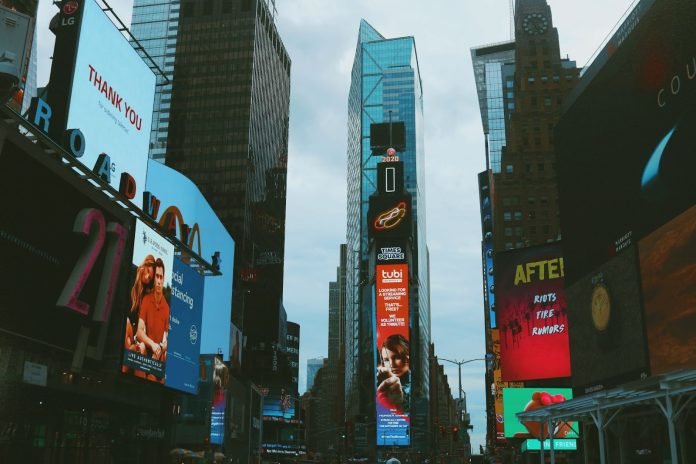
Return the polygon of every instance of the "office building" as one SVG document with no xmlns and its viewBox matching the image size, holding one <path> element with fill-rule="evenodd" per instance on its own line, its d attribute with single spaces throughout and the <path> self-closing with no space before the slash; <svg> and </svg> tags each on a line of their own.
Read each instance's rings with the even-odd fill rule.
<svg viewBox="0 0 696 464">
<path fill-rule="evenodd" d="M 306 387 L 306 391 L 310 391 L 313 387 L 315 378 L 319 369 L 321 369 L 325 362 L 326 358 L 321 357 L 319 358 L 313 358 L 307 360 L 307 368 Z"/>
<path fill-rule="evenodd" d="M 370 282 L 368 229 L 367 216 L 370 195 L 376 191 L 376 172 L 380 156 L 373 156 L 369 136 L 371 123 L 403 122 L 405 127 L 405 149 L 398 154 L 404 165 L 405 188 L 413 197 L 413 231 L 412 290 L 410 300 L 410 364 L 412 376 L 411 439 L 413 448 L 425 451 L 426 446 L 429 388 L 428 350 L 430 339 L 430 323 L 428 261 L 425 230 L 425 186 L 423 130 L 423 94 L 414 37 L 387 39 L 364 20 L 361 21 L 352 72 L 348 106 L 347 190 L 347 249 L 345 367 L 346 420 L 358 424 L 367 424 L 367 443 L 375 443 L 376 434 L 369 424 L 374 424 L 375 410 L 375 337 L 373 324 L 374 290 Z"/>
<path fill-rule="evenodd" d="M 180 4 L 180 0 L 134 0 L 132 13 L 131 32 L 133 36 L 152 59 L 163 72 L 164 76 L 157 74 L 157 85 L 154 103 L 149 152 L 149 157 L 161 162 L 165 161 L 170 114 L 172 91 L 172 83 L 174 68 Z"/>
</svg>

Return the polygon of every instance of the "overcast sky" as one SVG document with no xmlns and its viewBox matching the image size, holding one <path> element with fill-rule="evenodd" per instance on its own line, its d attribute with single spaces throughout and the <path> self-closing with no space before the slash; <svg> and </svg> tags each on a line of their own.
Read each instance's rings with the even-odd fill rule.
<svg viewBox="0 0 696 464">
<path fill-rule="evenodd" d="M 386 37 L 415 36 L 424 93 L 427 219 L 427 239 L 431 254 L 431 290 L 432 334 L 438 356 L 460 361 L 485 355 L 477 181 L 477 173 L 485 169 L 484 141 L 469 48 L 510 39 L 510 16 L 508 0 L 277 0 L 277 24 L 292 61 L 292 71 L 285 282 L 285 304 L 289 319 L 301 324 L 300 391 L 305 390 L 306 359 L 327 356 L 328 282 L 336 279 L 340 244 L 346 241 L 346 125 L 348 90 L 360 19 L 365 19 Z M 550 0 L 554 24 L 559 30 L 561 53 L 583 67 L 634 0 Z M 484 363 L 476 362 L 462 367 L 462 380 L 474 426 L 472 441 L 475 451 L 485 440 Z M 52 35 L 46 31 L 48 22 L 55 9 L 49 0 L 41 0 L 39 23 L 39 86 L 47 80 Z M 118 15 L 129 25 L 133 0 L 108 0 Z M 454 396 L 457 391 L 457 366 L 445 365 Z"/>
</svg>

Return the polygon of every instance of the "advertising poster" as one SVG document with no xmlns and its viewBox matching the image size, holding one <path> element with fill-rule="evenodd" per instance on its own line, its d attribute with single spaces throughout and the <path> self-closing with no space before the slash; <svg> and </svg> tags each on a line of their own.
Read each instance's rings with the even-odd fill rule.
<svg viewBox="0 0 696 464">
<path fill-rule="evenodd" d="M 165 386 L 190 393 L 196 393 L 198 387 L 202 313 L 204 277 L 188 264 L 184 263 L 177 257 L 174 262 L 171 297 L 171 311 L 168 336 L 168 347 Z"/>
<path fill-rule="evenodd" d="M 154 160 L 149 160 L 146 189 L 154 193 L 161 203 L 156 219 L 163 228 L 168 229 L 173 228 L 176 237 L 189 246 L 192 250 L 211 264 L 216 252 L 221 276 L 208 276 L 204 278 L 204 292 L 205 298 L 202 303 L 202 315 L 201 332 L 206 334 L 200 341 L 200 352 L 204 354 L 213 354 L 222 353 L 225 360 L 230 358 L 230 331 L 228 326 L 219 322 L 231 319 L 232 303 L 232 277 L 234 269 L 235 243 L 196 185 L 189 179 L 177 171 Z M 183 224 L 189 227 L 188 237 L 182 232 Z"/>
<path fill-rule="evenodd" d="M 679 369 L 696 369 L 696 205 L 678 217 L 641 241 L 639 245 L 642 283 L 651 372 L 655 375 Z"/>
<path fill-rule="evenodd" d="M 503 382 L 500 367 L 500 339 L 499 330 L 495 329 L 490 330 L 494 356 L 492 368 L 493 372 L 494 382 L 495 416 L 496 422 L 496 440 L 505 440 L 504 429 L 504 419 L 503 390 L 506 388 L 520 388 L 525 385 L 521 382 Z"/>
<path fill-rule="evenodd" d="M 567 388 L 552 388 L 541 387 L 537 388 L 504 388 L 503 393 L 503 399 L 505 415 L 505 438 L 550 438 L 548 424 L 544 423 L 543 425 L 538 422 L 520 422 L 516 414 L 567 401 L 573 398 L 572 390 Z M 553 434 L 554 438 L 560 439 L 577 438 L 577 424 L 573 422 L 561 422 L 556 424 Z"/>
<path fill-rule="evenodd" d="M 485 309 L 488 313 L 489 321 L 489 328 L 493 329 L 497 328 L 497 323 L 495 309 L 495 295 L 493 291 L 494 282 L 493 261 L 493 225 L 492 217 L 493 213 L 492 204 L 492 191 L 490 177 L 491 171 L 485 171 L 478 174 L 481 223 L 482 227 L 482 257 L 483 273 L 484 303 Z"/>
<path fill-rule="evenodd" d="M 572 383 L 576 394 L 585 394 L 613 387 L 619 384 L 644 377 L 648 372 L 648 359 L 642 306 L 636 246 L 631 246 L 567 288 L 568 304 L 568 318 L 571 329 L 569 335 L 571 358 Z"/>
<path fill-rule="evenodd" d="M 210 439 L 210 443 L 216 445 L 222 445 L 224 441 L 225 429 L 226 407 L 226 399 L 229 376 L 228 368 L 219 357 L 215 356 L 211 358 L 213 363 L 212 390 L 212 395 Z"/>
<path fill-rule="evenodd" d="M 263 405 L 263 414 L 264 420 L 279 422 L 293 422 L 295 419 L 295 400 L 289 390 L 283 386 L 277 385 L 272 385 L 263 389 L 264 394 Z"/>
<path fill-rule="evenodd" d="M 169 353 L 169 334 L 174 253 L 174 246 L 159 234 L 139 220 L 136 220 L 132 265 L 133 269 L 130 291 L 130 304 L 126 312 L 122 372 L 159 383 L 165 384 L 165 370 Z"/>
<path fill-rule="evenodd" d="M 133 202 L 142 208 L 142 193 L 145 189 L 150 134 L 156 79 L 152 71 L 94 0 L 82 0 L 83 10 L 68 109 L 67 129 L 81 129 L 86 141 L 84 153 L 79 160 L 90 169 L 94 169 L 100 154 L 105 153 L 111 158 L 111 165 L 105 170 L 110 177 L 110 184 L 118 190 L 122 173 L 127 173 L 135 180 L 136 190 Z"/>
<path fill-rule="evenodd" d="M 520 381 L 536 379 L 570 377 L 567 306 L 564 284 L 564 263 L 560 243 L 503 252 L 496 255 L 496 278 L 497 314 L 500 337 L 500 364 L 503 381 Z"/>
<path fill-rule="evenodd" d="M 693 147 L 696 143 L 696 46 L 696 11 L 692 0 L 656 0 L 648 9 L 645 0 L 631 13 L 584 73 L 581 82 L 564 101 L 565 112 L 556 130 L 555 144 L 558 158 L 560 205 L 562 213 L 561 220 L 569 283 L 574 283 L 628 246 L 633 245 L 695 204 L 696 196 L 693 179 L 696 163 Z"/>
<path fill-rule="evenodd" d="M 376 374 L 377 442 L 378 446 L 409 445 L 410 403 L 410 356 L 408 264 L 377 264 L 376 271 L 375 301 L 376 305 Z"/>
<path fill-rule="evenodd" d="M 368 216 L 370 221 L 369 227 L 371 236 L 382 239 L 409 237 L 412 233 L 412 217 L 411 196 L 408 194 L 391 194 L 387 195 L 374 195 L 370 197 L 370 211 Z"/>
</svg>

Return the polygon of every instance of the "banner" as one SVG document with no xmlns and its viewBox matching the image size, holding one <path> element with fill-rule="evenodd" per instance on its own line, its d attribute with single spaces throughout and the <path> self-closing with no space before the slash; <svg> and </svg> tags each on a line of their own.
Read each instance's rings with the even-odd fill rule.
<svg viewBox="0 0 696 464">
<path fill-rule="evenodd" d="M 376 286 L 375 290 L 376 312 L 376 397 L 377 446 L 409 445 L 410 403 L 410 357 L 408 264 L 381 264 L 376 266 Z"/>
<path fill-rule="evenodd" d="M 503 398 L 505 414 L 505 438 L 550 438 L 548 424 L 536 422 L 520 422 L 515 414 L 534 410 L 542 407 L 564 402 L 573 398 L 572 390 L 568 388 L 553 388 L 540 387 L 536 388 L 503 388 Z M 563 439 L 568 438 L 577 438 L 577 424 L 573 422 L 557 422 L 554 426 L 553 434 L 555 438 Z"/>
<path fill-rule="evenodd" d="M 151 381 L 164 384 L 169 344 L 169 334 L 171 286 L 173 271 L 174 245 L 138 219 L 136 225 L 132 264 L 134 277 L 131 282 L 129 307 L 126 312 L 122 372 L 144 378 Z"/>
<path fill-rule="evenodd" d="M 502 381 L 520 381 L 538 379 L 570 377 L 570 367 L 566 295 L 564 288 L 564 263 L 559 242 L 541 246 L 508 251 L 496 254 L 496 283 L 497 313 L 500 335 Z"/>
</svg>

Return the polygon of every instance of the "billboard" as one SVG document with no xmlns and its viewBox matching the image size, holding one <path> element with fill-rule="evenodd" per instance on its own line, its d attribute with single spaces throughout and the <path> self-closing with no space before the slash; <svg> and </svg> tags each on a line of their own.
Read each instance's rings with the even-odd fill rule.
<svg viewBox="0 0 696 464">
<path fill-rule="evenodd" d="M 279 422 L 295 422 L 295 399 L 287 388 L 281 385 L 274 384 L 262 389 L 264 393 L 262 414 L 265 420 Z"/>
<path fill-rule="evenodd" d="M 178 238 L 195 252 L 208 261 L 212 263 L 212 256 L 218 252 L 217 260 L 221 276 L 207 276 L 204 280 L 204 293 L 206 297 L 203 302 L 201 331 L 206 336 L 200 340 L 200 352 L 206 354 L 222 353 L 224 360 L 230 359 L 230 329 L 219 321 L 230 320 L 232 308 L 232 281 L 233 277 L 235 245 L 234 241 L 195 184 L 181 173 L 154 160 L 149 160 L 146 189 L 155 195 L 160 203 L 156 218 L 160 225 Z"/>
<path fill-rule="evenodd" d="M 692 0 L 642 0 L 587 71 L 567 100 L 565 113 L 557 126 L 555 144 L 557 150 L 560 198 L 561 218 L 565 254 L 568 262 L 568 282 L 574 283 L 622 250 L 640 240 L 696 203 L 696 193 L 692 178 L 696 168 L 693 146 L 696 142 L 696 63 L 693 58 L 696 54 L 696 9 Z"/>
<path fill-rule="evenodd" d="M 166 377 L 165 386 L 190 393 L 196 393 L 198 384 L 199 370 L 199 361 L 201 341 L 201 325 L 203 313 L 204 291 L 204 278 L 194 267 L 175 256 L 173 264 L 173 271 L 171 293 L 171 312 L 169 325 L 168 340 L 169 347 L 167 355 Z"/>
<path fill-rule="evenodd" d="M 482 270 L 484 301 L 484 308 L 488 315 L 488 320 L 489 328 L 493 329 L 497 328 L 497 323 L 495 309 L 493 258 L 494 253 L 493 246 L 493 224 L 492 217 L 493 215 L 491 171 L 485 171 L 478 174 L 480 211 L 482 230 Z"/>
<path fill-rule="evenodd" d="M 67 2 L 76 6 L 72 9 L 65 5 L 62 12 L 61 22 L 81 17 L 73 61 L 68 63 L 54 62 L 54 66 L 74 65 L 69 83 L 66 129 L 81 129 L 85 141 L 79 161 L 87 167 L 106 177 L 115 189 L 119 189 L 122 174 L 127 173 L 135 182 L 134 203 L 142 208 L 142 193 L 145 189 L 150 134 L 156 79 L 152 71 L 94 0 L 82 0 L 78 2 Z M 111 163 L 103 164 L 100 154 L 107 154 Z M 59 111 L 60 105 L 52 105 L 54 110 Z"/>
<path fill-rule="evenodd" d="M 639 242 L 641 273 L 651 372 L 654 375 L 680 369 L 696 369 L 696 205 L 684 213 Z"/>
<path fill-rule="evenodd" d="M 647 352 L 636 246 L 631 246 L 567 288 L 568 304 L 568 318 L 571 329 L 569 335 L 571 356 L 572 384 L 577 394 L 584 394 L 612 387 L 625 382 L 638 379 L 648 374 Z"/>
<path fill-rule="evenodd" d="M 552 388 L 541 387 L 537 388 L 504 388 L 503 393 L 503 399 L 505 415 L 505 438 L 550 438 L 548 424 L 541 424 L 537 422 L 520 422 L 516 414 L 563 402 L 573 398 L 572 390 L 567 388 Z M 578 438 L 577 424 L 571 422 L 560 422 L 555 425 L 553 432 L 554 439 Z"/>
<path fill-rule="evenodd" d="M 408 264 L 389 263 L 375 265 L 375 290 L 376 340 L 375 355 L 376 377 L 376 429 L 378 446 L 409 445 L 410 403 L 411 374 L 410 369 L 409 297 L 409 273 Z"/>
<path fill-rule="evenodd" d="M 564 285 L 564 261 L 559 242 L 545 245 L 497 253 L 495 262 L 496 276 L 497 316 L 500 339 L 502 381 L 521 381 L 535 379 L 570 377 L 567 307 Z"/>
<path fill-rule="evenodd" d="M 553 445 L 554 451 L 577 451 L 577 439 L 554 439 Z M 540 451 L 542 445 L 539 439 L 527 439 L 522 443 L 521 452 L 532 451 Z M 543 441 L 543 450 L 551 450 L 551 439 L 547 439 Z"/>
<path fill-rule="evenodd" d="M 227 387 L 229 382 L 229 372 L 227 367 L 217 355 L 211 358 L 207 358 L 206 362 L 212 361 L 212 398 L 210 428 L 210 444 L 220 445 L 224 444 L 225 428 Z"/>
<path fill-rule="evenodd" d="M 493 373 L 493 393 L 495 405 L 496 437 L 497 440 L 504 440 L 504 422 L 503 391 L 506 388 L 520 388 L 525 385 L 521 382 L 503 382 L 500 366 L 500 334 L 498 329 L 491 329 L 491 338 L 493 350 L 493 363 L 492 367 Z"/>
<path fill-rule="evenodd" d="M 133 269 L 131 284 L 129 307 L 126 312 L 122 372 L 144 378 L 151 381 L 164 384 L 169 350 L 170 312 L 174 255 L 174 245 L 138 219 L 136 222 L 132 261 Z"/>
</svg>

